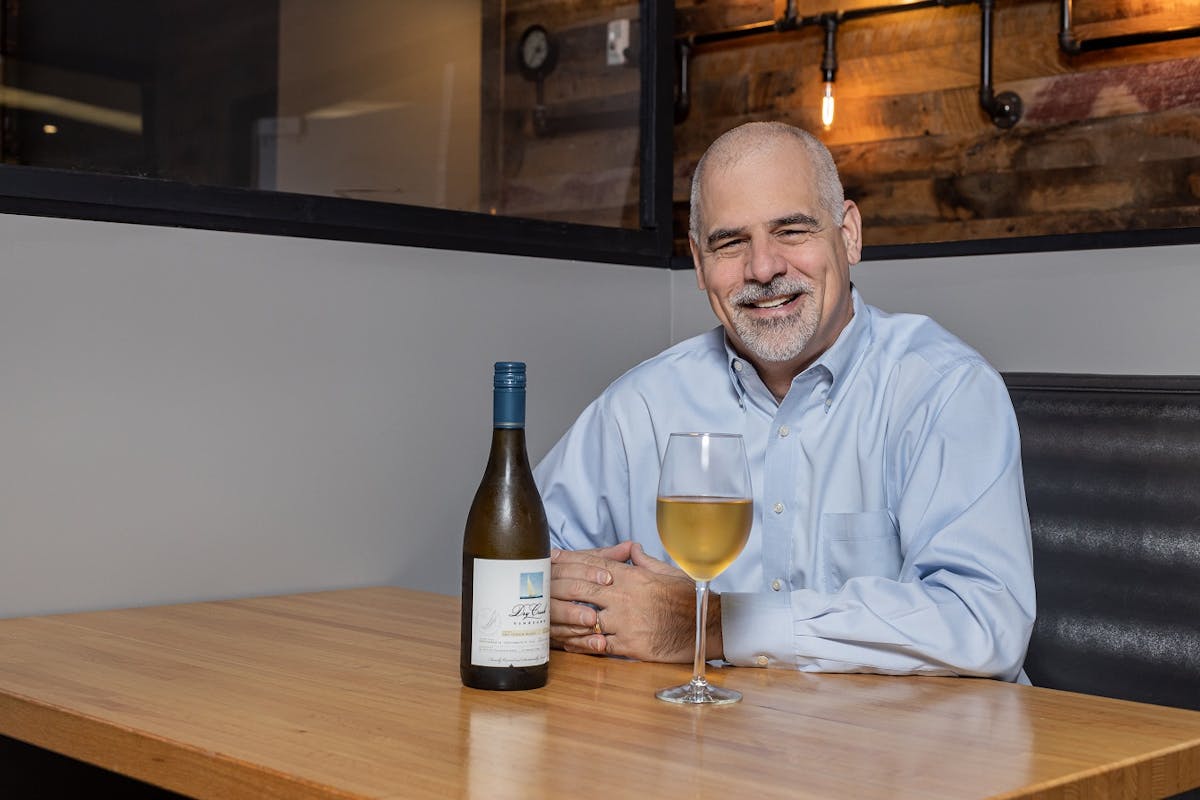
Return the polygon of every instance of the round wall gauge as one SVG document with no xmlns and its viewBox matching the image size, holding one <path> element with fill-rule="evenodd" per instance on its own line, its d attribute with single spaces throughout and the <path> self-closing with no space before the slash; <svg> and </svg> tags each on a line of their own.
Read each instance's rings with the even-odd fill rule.
<svg viewBox="0 0 1200 800">
<path fill-rule="evenodd" d="M 540 25 L 530 25 L 520 37 L 518 48 L 518 63 L 523 74 L 531 80 L 543 77 L 553 68 L 556 60 L 556 49 L 546 29 Z"/>
</svg>

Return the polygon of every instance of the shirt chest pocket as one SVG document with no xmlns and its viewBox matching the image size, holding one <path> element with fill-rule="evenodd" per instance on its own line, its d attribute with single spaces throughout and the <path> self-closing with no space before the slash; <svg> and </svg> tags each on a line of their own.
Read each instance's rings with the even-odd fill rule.
<svg viewBox="0 0 1200 800">
<path fill-rule="evenodd" d="M 826 591 L 835 591 L 851 578 L 866 576 L 877 576 L 893 579 L 898 578 L 902 561 L 898 529 L 890 514 L 885 510 L 851 513 L 824 513 L 821 518 L 821 545 L 825 561 L 823 573 Z"/>
</svg>

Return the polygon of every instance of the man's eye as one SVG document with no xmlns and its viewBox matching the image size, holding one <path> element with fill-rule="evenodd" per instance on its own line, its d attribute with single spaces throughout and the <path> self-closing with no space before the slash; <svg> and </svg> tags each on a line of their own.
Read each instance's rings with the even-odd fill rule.
<svg viewBox="0 0 1200 800">
<path fill-rule="evenodd" d="M 789 229 L 791 228 L 779 231 L 779 235 L 786 238 L 794 238 L 806 235 L 810 232 L 805 229 Z"/>
<path fill-rule="evenodd" d="M 732 240 L 727 240 L 720 243 L 714 248 L 717 251 L 726 251 L 734 249 L 741 245 L 746 241 L 742 239 L 730 239 Z"/>
</svg>

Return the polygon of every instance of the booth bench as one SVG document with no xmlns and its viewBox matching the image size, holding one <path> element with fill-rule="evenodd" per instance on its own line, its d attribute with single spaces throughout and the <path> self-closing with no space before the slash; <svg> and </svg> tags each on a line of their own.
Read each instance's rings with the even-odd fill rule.
<svg viewBox="0 0 1200 800">
<path fill-rule="evenodd" d="M 1038 616 L 1024 667 L 1034 685 L 1200 710 L 1200 377 L 1114 377 L 1016 373 L 1005 375 L 1020 426 L 1024 476 L 1033 537 Z"/>
</svg>

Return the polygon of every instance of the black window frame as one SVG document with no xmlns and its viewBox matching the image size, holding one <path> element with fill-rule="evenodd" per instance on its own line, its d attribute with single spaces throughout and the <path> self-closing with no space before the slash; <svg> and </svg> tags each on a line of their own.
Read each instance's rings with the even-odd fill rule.
<svg viewBox="0 0 1200 800">
<path fill-rule="evenodd" d="M 0 213 L 118 222 L 401 245 L 484 253 L 519 255 L 691 270 L 691 258 L 673 255 L 673 141 L 675 90 L 674 4 L 660 0 L 639 0 L 641 85 L 640 146 L 640 229 L 616 228 L 277 191 L 193 185 L 175 181 L 14 165 L 0 165 Z M 1200 227 L 1133 230 L 871 246 L 868 233 L 863 259 L 880 260 L 1200 244 Z"/>
<path fill-rule="evenodd" d="M 29 215 L 403 245 L 429 248 L 669 267 L 672 247 L 673 3 L 656 0 L 640 0 L 640 192 L 639 229 L 568 223 L 392 203 L 252 189 L 195 185 L 168 180 L 17 165 L 0 165 L 0 213 Z"/>
</svg>

